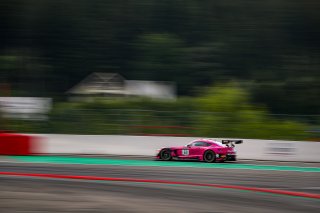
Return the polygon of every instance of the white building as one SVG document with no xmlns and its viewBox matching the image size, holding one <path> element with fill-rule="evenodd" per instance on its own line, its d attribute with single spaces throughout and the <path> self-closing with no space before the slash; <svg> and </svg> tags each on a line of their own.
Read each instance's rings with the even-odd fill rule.
<svg viewBox="0 0 320 213">
<path fill-rule="evenodd" d="M 176 87 L 175 83 L 171 82 L 152 81 L 130 80 L 126 80 L 120 75 L 116 73 L 92 73 L 79 83 L 66 92 L 72 96 L 89 97 L 133 97 L 131 96 L 140 97 L 147 97 L 157 99 L 165 99 L 176 100 Z"/>
</svg>

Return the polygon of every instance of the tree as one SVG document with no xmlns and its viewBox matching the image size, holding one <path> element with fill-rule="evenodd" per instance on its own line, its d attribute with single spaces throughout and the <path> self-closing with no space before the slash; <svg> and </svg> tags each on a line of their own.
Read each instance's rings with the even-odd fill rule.
<svg viewBox="0 0 320 213">
<path fill-rule="evenodd" d="M 305 139 L 307 127 L 305 124 L 292 121 L 276 119 L 269 115 L 267 110 L 262 107 L 259 107 L 250 103 L 249 95 L 245 90 L 240 88 L 236 83 L 230 83 L 227 85 L 218 85 L 207 89 L 203 96 L 199 98 L 197 102 L 198 110 L 207 112 L 199 114 L 198 121 L 196 126 L 199 130 L 199 134 L 204 136 L 223 137 L 248 138 L 258 138 L 269 139 L 273 138 L 280 139 Z"/>
</svg>

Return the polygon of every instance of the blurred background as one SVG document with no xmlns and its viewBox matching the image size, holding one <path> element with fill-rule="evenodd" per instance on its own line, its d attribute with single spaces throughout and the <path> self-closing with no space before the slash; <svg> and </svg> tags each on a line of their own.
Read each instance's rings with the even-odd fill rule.
<svg viewBox="0 0 320 213">
<path fill-rule="evenodd" d="M 320 2 L 316 0 L 271 0 L 267 1 L 239 0 L 160 0 L 80 0 L 76 1 L 48 0 L 0 0 L 0 129 L 32 133 L 105 134 L 156 135 L 222 137 L 303 140 L 320 141 Z"/>
</svg>

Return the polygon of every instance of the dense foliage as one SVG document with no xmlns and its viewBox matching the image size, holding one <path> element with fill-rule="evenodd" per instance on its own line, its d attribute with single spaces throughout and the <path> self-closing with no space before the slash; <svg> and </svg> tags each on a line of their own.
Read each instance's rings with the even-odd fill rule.
<svg viewBox="0 0 320 213">
<path fill-rule="evenodd" d="M 30 121 L 20 122 L 10 121 L 10 128 L 19 131 L 43 133 L 91 134 L 126 134 L 137 135 L 152 134 L 184 136 L 215 137 L 251 138 L 272 139 L 279 139 L 302 140 L 310 139 L 312 136 L 309 131 L 310 126 L 302 122 L 271 116 L 265 108 L 254 105 L 250 102 L 249 94 L 244 90 L 233 83 L 222 87 L 218 86 L 207 89 L 202 96 L 195 98 L 185 98 L 174 101 L 157 101 L 149 99 L 98 99 L 92 102 L 66 103 L 61 103 L 55 106 L 48 121 Z"/>
<path fill-rule="evenodd" d="M 86 0 L 71 1 L 54 0 L 0 0 L 0 73 L 1 95 L 28 96 L 52 96 L 61 100 L 67 90 L 92 72 L 118 72 L 128 79 L 166 80 L 177 82 L 179 95 L 197 95 L 198 88 L 218 82 L 222 83 L 234 79 L 242 81 L 242 87 L 250 89 L 255 103 L 263 103 L 274 113 L 307 114 L 320 114 L 320 75 L 320 53 L 320 2 L 311 0 L 270 0 L 266 1 L 240 0 Z"/>
</svg>

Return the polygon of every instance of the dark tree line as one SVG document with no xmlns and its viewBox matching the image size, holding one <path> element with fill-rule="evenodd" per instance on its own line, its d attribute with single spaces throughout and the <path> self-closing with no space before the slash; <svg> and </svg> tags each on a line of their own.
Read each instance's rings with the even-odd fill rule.
<svg viewBox="0 0 320 213">
<path fill-rule="evenodd" d="M 196 95 L 197 88 L 221 82 L 238 81 L 251 91 L 255 102 L 266 104 L 274 113 L 320 114 L 320 43 L 320 3 L 315 0 L 271 0 L 267 1 L 257 0 L 128 0 L 80 0 L 76 1 L 54 0 L 0 0 L 0 84 L 9 87 L 12 95 L 45 96 L 62 97 L 65 91 L 92 72 L 117 72 L 129 79 L 163 80 L 177 82 L 180 95 Z"/>
</svg>

